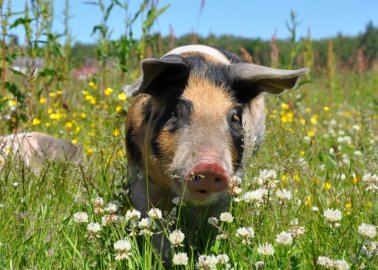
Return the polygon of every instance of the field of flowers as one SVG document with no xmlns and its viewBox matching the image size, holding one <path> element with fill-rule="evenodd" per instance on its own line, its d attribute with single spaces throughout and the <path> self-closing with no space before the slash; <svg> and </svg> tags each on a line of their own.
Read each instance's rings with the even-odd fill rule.
<svg viewBox="0 0 378 270">
<path fill-rule="evenodd" d="M 6 42 L 0 43 L 2 74 L 0 88 L 0 135 L 23 131 L 41 131 L 69 141 L 81 148 L 83 159 L 79 164 L 49 162 L 36 173 L 23 164 L 11 159 L 0 165 L 0 269 L 164 269 L 166 265 L 151 243 L 154 234 L 163 233 L 171 243 L 169 264 L 171 269 L 378 269 L 378 71 L 374 69 L 358 73 L 348 68 L 338 70 L 330 41 L 327 69 L 311 74 L 312 79 L 297 90 L 289 91 L 278 97 L 267 96 L 267 133 L 260 151 L 251 160 L 243 179 L 233 178 L 229 191 L 233 197 L 230 210 L 205 221 L 208 229 L 198 232 L 190 231 L 180 217 L 187 215 L 191 208 L 178 198 L 174 199 L 176 207 L 167 213 L 157 209 L 150 209 L 149 218 L 142 218 L 140 213 L 133 208 L 128 198 L 127 161 L 125 155 L 124 130 L 130 98 L 121 89 L 139 76 L 138 62 L 157 46 L 148 34 L 155 20 L 167 7 L 159 9 L 145 0 L 134 18 L 144 15 L 143 36 L 138 40 L 134 39 L 130 22 L 126 39 L 111 42 L 107 19 L 113 8 L 125 8 L 120 1 L 110 1 L 112 6 L 107 7 L 102 0 L 95 1 L 104 15 L 100 25 L 94 27 L 94 34 L 98 34 L 96 59 L 99 65 L 97 73 L 85 80 L 75 79 L 71 71 L 69 27 L 62 35 L 67 39 L 65 44 L 59 43 L 47 23 L 51 15 L 51 1 L 37 0 L 19 19 L 13 20 L 15 15 L 1 4 L 2 41 L 8 40 L 7 29 L 24 26 L 28 42 L 25 47 L 18 47 Z M 23 73 L 11 68 L 16 56 L 45 57 L 45 68 L 38 71 L 32 68 Z M 293 29 L 292 52 L 289 62 L 294 65 L 298 46 Z M 306 40 L 304 63 L 311 63 L 311 40 Z M 48 34 L 43 47 L 36 41 L 41 38 L 43 30 Z M 117 65 L 113 68 L 106 68 L 106 61 L 111 58 Z M 275 62 L 279 66 L 278 49 L 276 45 Z M 69 21 L 68 5 L 64 15 Z"/>
<path fill-rule="evenodd" d="M 178 213 L 185 214 L 185 206 L 180 204 L 169 213 L 163 213 L 158 209 L 151 209 L 149 218 L 140 218 L 140 213 L 132 208 L 122 188 L 127 181 L 123 127 L 130 98 L 121 91 L 121 82 L 100 87 L 93 82 L 71 84 L 70 88 L 58 89 L 39 99 L 34 108 L 37 112 L 24 129 L 41 131 L 67 139 L 81 146 L 86 158 L 80 165 L 56 163 L 47 164 L 40 174 L 36 175 L 24 166 L 7 161 L 0 173 L 0 268 L 5 269 L 84 269 L 88 268 L 111 269 L 163 269 L 162 261 L 151 246 L 151 236 L 163 229 L 172 244 L 172 264 L 178 269 L 247 269 L 254 268 L 277 269 L 375 269 L 378 265 L 377 218 L 378 209 L 377 142 L 378 119 L 376 103 L 378 82 L 376 74 L 368 74 L 363 79 L 351 73 L 340 74 L 338 87 L 331 92 L 322 78 L 317 78 L 297 91 L 287 92 L 279 97 L 267 97 L 267 134 L 260 152 L 251 161 L 245 179 L 234 179 L 230 192 L 234 194 L 232 205 L 228 212 L 209 220 L 213 230 L 200 235 L 185 231 L 185 224 L 180 224 Z M 11 116 L 20 110 L 15 100 L 5 97 L 3 113 Z M 203 250 L 198 252 L 196 240 Z"/>
</svg>

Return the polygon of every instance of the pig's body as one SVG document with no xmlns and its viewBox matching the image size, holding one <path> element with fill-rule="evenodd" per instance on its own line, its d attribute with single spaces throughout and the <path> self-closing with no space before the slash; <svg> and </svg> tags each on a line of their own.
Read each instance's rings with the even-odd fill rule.
<svg viewBox="0 0 378 270">
<path fill-rule="evenodd" d="M 29 167 L 36 172 L 48 161 L 72 161 L 77 162 L 80 158 L 80 152 L 76 146 L 67 141 L 60 139 L 58 139 L 46 134 L 35 132 L 28 133 L 22 133 L 0 137 L 0 170 L 10 155 L 13 159 L 22 161 Z"/>
<path fill-rule="evenodd" d="M 233 175 L 242 176 L 243 166 L 260 146 L 265 130 L 264 122 L 265 118 L 263 92 L 278 94 L 285 89 L 294 87 L 299 76 L 306 73 L 307 69 L 291 71 L 273 69 L 251 64 L 241 63 L 236 56 L 224 51 L 201 45 L 191 45 L 174 49 L 160 59 L 147 59 L 142 62 L 143 76 L 126 90 L 136 96 L 129 108 L 126 126 L 126 143 L 130 183 L 130 197 L 135 207 L 145 215 L 148 208 L 155 207 L 169 211 L 172 207 L 172 198 L 181 196 L 191 208 L 187 217 L 194 229 L 209 216 L 217 216 L 226 209 L 229 203 L 227 188 Z"/>
</svg>

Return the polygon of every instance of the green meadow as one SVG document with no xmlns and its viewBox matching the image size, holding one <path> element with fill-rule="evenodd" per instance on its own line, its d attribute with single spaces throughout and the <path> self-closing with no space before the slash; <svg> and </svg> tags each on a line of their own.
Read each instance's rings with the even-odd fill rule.
<svg viewBox="0 0 378 270">
<path fill-rule="evenodd" d="M 28 5 L 22 14 L 12 14 L 11 1 L 0 1 L 2 29 L 0 47 L 0 62 L 2 74 L 0 84 L 0 136 L 25 131 L 39 131 L 67 140 L 80 147 L 84 158 L 77 164 L 66 162 L 47 162 L 37 173 L 18 160 L 9 158 L 0 165 L 0 269 L 165 269 L 162 259 L 151 243 L 153 234 L 164 233 L 171 242 L 172 269 L 378 269 L 378 69 L 374 61 L 364 61 L 362 51 L 354 51 L 355 63 L 345 65 L 338 53 L 338 40 L 312 41 L 310 36 L 302 40 L 295 40 L 296 17 L 292 13 L 289 21 L 294 38 L 287 41 L 267 41 L 267 49 L 276 48 L 267 63 L 250 49 L 239 50 L 237 41 L 227 46 L 224 41 L 191 36 L 187 43 L 200 43 L 238 48 L 234 52 L 246 60 L 283 68 L 310 67 L 312 71 L 295 90 L 289 90 L 278 96 L 266 96 L 266 136 L 258 153 L 250 161 L 243 179 L 235 179 L 230 190 L 233 199 L 229 211 L 209 220 L 212 229 L 195 235 L 188 233 L 180 218 L 186 211 L 187 206 L 181 202 L 170 212 L 151 211 L 150 218 L 141 218 L 133 208 L 127 195 L 128 180 L 125 144 L 125 123 L 131 98 L 121 88 L 139 78 L 139 62 L 146 57 L 162 55 L 185 40 L 151 34 L 151 27 L 168 7 L 158 7 L 145 1 L 136 14 L 130 14 L 125 39 L 111 40 L 107 19 L 115 8 L 125 8 L 123 3 L 114 0 L 111 8 L 99 0 L 95 2 L 105 15 L 94 28 L 94 44 L 88 48 L 96 62 L 96 71 L 82 79 L 75 73 L 81 65 L 73 55 L 80 54 L 81 47 L 72 43 L 69 21 L 69 6 L 64 10 L 66 31 L 58 35 L 51 31 L 52 1 L 40 0 L 37 5 Z M 15 70 L 16 58 L 45 59 L 42 68 L 32 61 L 25 71 Z M 14 44 L 8 32 L 17 27 L 22 28 L 29 43 L 22 45 Z M 144 20 L 142 38 L 133 37 L 134 17 Z M 321 57 L 314 57 L 320 49 Z"/>
</svg>

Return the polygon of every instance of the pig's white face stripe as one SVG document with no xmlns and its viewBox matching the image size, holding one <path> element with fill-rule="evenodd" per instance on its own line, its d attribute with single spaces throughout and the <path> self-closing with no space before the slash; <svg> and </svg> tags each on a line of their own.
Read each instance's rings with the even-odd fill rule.
<svg viewBox="0 0 378 270">
<path fill-rule="evenodd" d="M 227 65 L 231 63 L 230 62 L 229 60 L 223 53 L 216 49 L 208 46 L 202 45 L 186 45 L 188 46 L 184 46 L 176 48 L 172 50 L 162 57 L 174 54 L 179 55 L 185 53 L 192 52 L 196 52 L 203 53 L 209 55 L 215 59 L 216 59 L 222 63 Z"/>
</svg>

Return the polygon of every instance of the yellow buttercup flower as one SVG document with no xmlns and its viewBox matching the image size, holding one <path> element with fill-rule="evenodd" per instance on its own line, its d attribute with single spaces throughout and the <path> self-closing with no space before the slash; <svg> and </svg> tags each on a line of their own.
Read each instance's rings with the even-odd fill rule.
<svg viewBox="0 0 378 270">
<path fill-rule="evenodd" d="M 89 82 L 89 84 L 88 84 L 92 89 L 96 90 L 97 89 L 97 85 L 93 82 Z"/>
<path fill-rule="evenodd" d="M 40 104 L 45 104 L 47 100 L 46 98 L 42 97 L 39 99 Z"/>
<path fill-rule="evenodd" d="M 127 97 L 128 96 L 124 93 L 120 93 L 118 96 L 118 99 L 122 101 L 126 101 Z"/>
<path fill-rule="evenodd" d="M 104 91 L 104 94 L 107 96 L 111 95 L 113 93 L 113 89 L 108 87 L 108 89 L 107 87 Z"/>
<path fill-rule="evenodd" d="M 118 105 L 117 107 L 116 105 L 116 112 L 118 113 L 122 110 L 122 106 Z"/>
<path fill-rule="evenodd" d="M 41 122 L 41 120 L 37 118 L 34 118 L 32 121 L 32 125 L 39 125 Z"/>
<path fill-rule="evenodd" d="M 120 131 L 117 127 L 117 129 L 113 130 L 112 134 L 114 134 L 112 135 L 116 137 L 120 136 Z"/>
<path fill-rule="evenodd" d="M 88 157 L 92 156 L 94 152 L 94 150 L 90 148 L 88 149 L 87 149 L 86 153 Z"/>
<path fill-rule="evenodd" d="M 327 106 L 324 106 L 323 110 L 326 112 L 327 112 L 331 109 Z"/>
<path fill-rule="evenodd" d="M 330 190 L 332 186 L 331 183 L 327 182 L 325 182 L 324 185 L 324 189 L 329 190 Z"/>
</svg>

